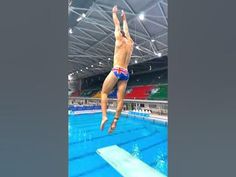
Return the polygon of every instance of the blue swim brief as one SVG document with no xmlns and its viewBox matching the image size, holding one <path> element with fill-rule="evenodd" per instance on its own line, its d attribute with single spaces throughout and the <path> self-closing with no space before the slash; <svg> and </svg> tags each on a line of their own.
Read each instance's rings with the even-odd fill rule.
<svg viewBox="0 0 236 177">
<path fill-rule="evenodd" d="M 120 67 L 115 67 L 113 68 L 112 69 L 112 70 L 114 74 L 118 79 L 119 80 L 128 80 L 129 78 L 129 74 L 128 70 Z"/>
</svg>

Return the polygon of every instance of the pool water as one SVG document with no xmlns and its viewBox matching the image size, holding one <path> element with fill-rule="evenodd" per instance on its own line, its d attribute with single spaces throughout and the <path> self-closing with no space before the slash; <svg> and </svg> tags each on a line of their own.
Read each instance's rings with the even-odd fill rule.
<svg viewBox="0 0 236 177">
<path fill-rule="evenodd" d="M 110 136 L 108 133 L 108 129 L 114 116 L 114 113 L 108 113 L 108 118 L 109 120 L 106 124 L 104 131 L 102 133 L 99 129 L 101 118 L 101 113 L 89 114 L 73 115 L 69 116 L 68 128 L 69 138 L 69 177 L 121 177 L 121 175 L 114 169 L 96 153 L 97 149 L 113 145 L 117 145 L 127 151 L 131 154 L 167 176 L 168 162 L 167 141 L 167 125 L 160 124 L 131 117 L 124 115 L 121 116 L 116 129 Z"/>
</svg>

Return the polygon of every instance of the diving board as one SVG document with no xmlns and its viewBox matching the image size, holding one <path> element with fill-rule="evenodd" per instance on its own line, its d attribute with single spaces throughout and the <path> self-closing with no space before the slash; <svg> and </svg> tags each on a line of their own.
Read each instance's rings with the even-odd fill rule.
<svg viewBox="0 0 236 177">
<path fill-rule="evenodd" d="M 98 154 L 106 161 L 123 176 L 126 177 L 166 177 L 166 176 L 154 169 L 142 161 L 134 157 L 129 153 L 123 149 L 117 146 L 118 145 L 112 145 L 114 146 L 110 146 L 103 148 L 97 150 L 97 154 Z"/>
</svg>

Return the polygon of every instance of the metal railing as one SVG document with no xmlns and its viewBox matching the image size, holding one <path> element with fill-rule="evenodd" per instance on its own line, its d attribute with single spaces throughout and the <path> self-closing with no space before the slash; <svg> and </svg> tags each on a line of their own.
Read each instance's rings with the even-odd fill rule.
<svg viewBox="0 0 236 177">
<path fill-rule="evenodd" d="M 124 105 L 123 110 L 135 110 L 150 111 L 154 114 L 162 115 L 167 116 L 168 112 L 168 101 L 158 100 L 149 100 L 131 99 L 124 99 Z M 69 97 L 68 104 L 71 105 L 100 105 L 101 103 L 101 99 L 99 98 L 78 97 Z M 114 109 L 115 111 L 117 104 L 117 99 L 110 99 L 112 98 L 108 99 L 108 109 Z"/>
</svg>

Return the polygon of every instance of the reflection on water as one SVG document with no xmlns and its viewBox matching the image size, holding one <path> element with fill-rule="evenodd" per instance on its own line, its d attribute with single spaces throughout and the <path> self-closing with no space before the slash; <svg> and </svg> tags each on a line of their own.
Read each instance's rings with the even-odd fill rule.
<svg viewBox="0 0 236 177">
<path fill-rule="evenodd" d="M 132 150 L 131 155 L 136 158 L 141 159 L 142 159 L 141 152 L 139 147 L 138 144 L 134 144 L 132 148 Z"/>
<path fill-rule="evenodd" d="M 164 152 L 160 149 L 157 151 L 159 151 L 157 157 L 156 155 L 155 164 L 155 169 L 159 170 L 165 174 L 168 175 L 166 174 L 167 172 L 168 164 L 167 155 L 163 153 Z"/>
</svg>

